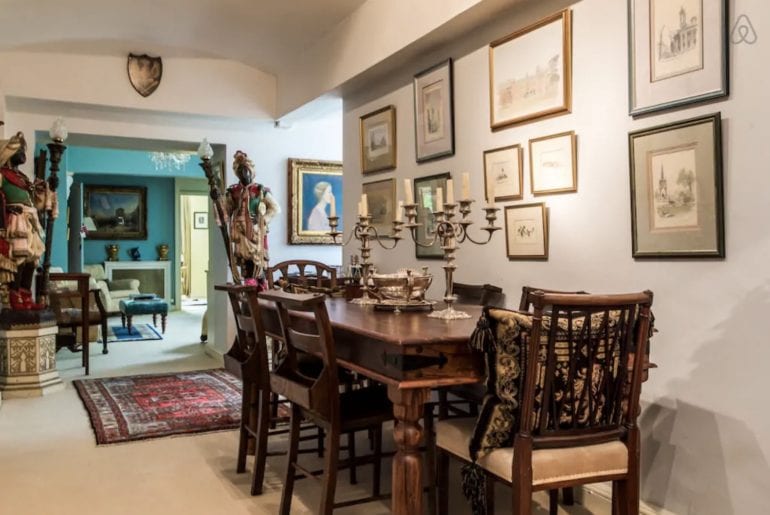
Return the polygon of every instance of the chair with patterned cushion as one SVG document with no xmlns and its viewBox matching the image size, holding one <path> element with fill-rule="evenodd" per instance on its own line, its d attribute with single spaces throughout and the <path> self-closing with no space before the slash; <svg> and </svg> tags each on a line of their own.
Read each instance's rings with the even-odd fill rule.
<svg viewBox="0 0 770 515">
<path fill-rule="evenodd" d="M 452 456 L 472 464 L 464 470 L 463 482 L 470 492 L 475 514 L 490 510 L 484 478 L 488 474 L 513 486 L 513 512 L 519 514 L 531 513 L 531 492 L 596 482 L 613 481 L 613 509 L 619 514 L 638 513 L 640 436 L 638 425 L 639 400 L 645 360 L 635 360 L 633 355 L 646 352 L 650 330 L 652 294 L 648 292 L 614 295 L 552 294 L 535 291 L 527 293 L 527 302 L 533 306 L 533 314 L 487 308 L 471 340 L 473 347 L 486 353 L 488 367 L 496 373 L 490 394 L 486 397 L 478 419 L 453 419 L 437 422 L 436 429 L 439 513 L 447 513 L 448 458 Z M 506 385 L 498 391 L 496 384 Z M 545 306 L 552 308 L 544 315 Z"/>
<path fill-rule="evenodd" d="M 283 289 L 288 291 L 295 289 L 308 291 L 310 290 L 328 293 L 334 292 L 337 288 L 337 274 L 336 269 L 321 262 L 309 260 L 287 260 L 267 268 L 266 275 L 269 289 Z"/>
</svg>

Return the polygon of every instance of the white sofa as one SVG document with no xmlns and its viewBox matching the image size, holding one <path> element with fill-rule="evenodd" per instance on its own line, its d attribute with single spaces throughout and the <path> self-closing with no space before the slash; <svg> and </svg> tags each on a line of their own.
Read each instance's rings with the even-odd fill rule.
<svg viewBox="0 0 770 515">
<path fill-rule="evenodd" d="M 128 279 L 108 280 L 102 264 L 90 264 L 84 266 L 84 272 L 90 274 L 93 288 L 94 285 L 99 288 L 101 297 L 107 313 L 113 314 L 119 312 L 119 300 L 128 299 L 131 294 L 139 294 L 140 281 L 137 279 Z"/>
</svg>

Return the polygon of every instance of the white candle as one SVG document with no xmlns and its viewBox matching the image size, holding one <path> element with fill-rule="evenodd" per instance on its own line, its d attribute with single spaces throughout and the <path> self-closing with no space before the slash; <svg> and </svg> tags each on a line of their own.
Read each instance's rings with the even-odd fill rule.
<svg viewBox="0 0 770 515">
<path fill-rule="evenodd" d="M 364 216 L 368 216 L 369 212 L 368 201 L 367 194 L 362 194 L 361 198 L 362 210 L 362 215 Z"/>
<path fill-rule="evenodd" d="M 435 211 L 443 212 L 444 208 L 443 207 L 443 189 L 439 187 L 439 188 L 436 189 L 436 204 Z"/>
<path fill-rule="evenodd" d="M 494 205 L 495 193 L 495 185 L 494 181 L 489 181 L 488 187 L 487 190 L 487 204 L 490 206 Z"/>
<path fill-rule="evenodd" d="M 357 214 L 359 217 L 362 216 L 362 206 L 361 201 L 359 201 L 357 207 Z"/>
<path fill-rule="evenodd" d="M 406 204 L 414 204 L 414 197 L 412 181 L 409 179 L 404 179 L 404 183 L 406 200 Z"/>
<path fill-rule="evenodd" d="M 331 197 L 330 206 L 329 217 L 335 217 L 336 215 L 336 200 L 333 196 Z"/>
<path fill-rule="evenodd" d="M 398 204 L 398 205 L 395 216 L 395 221 L 399 222 L 402 221 L 402 214 L 404 202 L 400 200 L 399 199 Z"/>
<path fill-rule="evenodd" d="M 462 174 L 462 183 L 461 200 L 466 200 L 470 199 L 470 174 L 466 172 Z"/>
<path fill-rule="evenodd" d="M 453 180 L 448 178 L 447 182 L 446 203 L 449 204 L 453 204 L 454 202 L 454 191 Z"/>
</svg>

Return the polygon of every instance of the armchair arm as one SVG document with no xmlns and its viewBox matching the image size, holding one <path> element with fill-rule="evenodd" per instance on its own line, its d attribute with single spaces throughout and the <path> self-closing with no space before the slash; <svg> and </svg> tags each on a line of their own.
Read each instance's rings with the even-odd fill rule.
<svg viewBox="0 0 770 515">
<path fill-rule="evenodd" d="M 138 291 L 140 283 L 139 279 L 118 279 L 110 281 L 108 285 L 110 290 L 136 290 Z"/>
</svg>

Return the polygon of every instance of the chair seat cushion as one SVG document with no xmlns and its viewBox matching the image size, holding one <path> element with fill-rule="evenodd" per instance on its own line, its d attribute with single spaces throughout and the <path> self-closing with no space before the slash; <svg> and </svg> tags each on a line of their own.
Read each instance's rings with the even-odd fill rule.
<svg viewBox="0 0 770 515">
<path fill-rule="evenodd" d="M 533 469 L 533 486 L 541 485 L 563 481 L 578 481 L 595 477 L 628 473 L 628 450 L 625 444 L 619 441 L 604 443 L 577 447 L 546 449 L 537 449 L 533 451 L 532 461 Z M 476 422 L 475 418 L 440 420 L 436 425 L 436 445 L 465 460 L 470 462 L 469 444 Z M 502 447 L 479 457 L 477 461 L 478 465 L 496 476 L 512 482 L 513 447 Z"/>
</svg>

